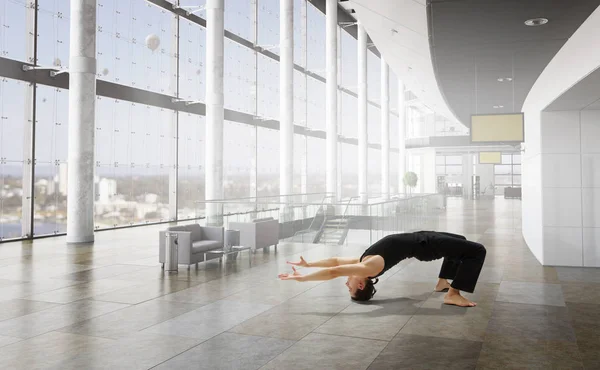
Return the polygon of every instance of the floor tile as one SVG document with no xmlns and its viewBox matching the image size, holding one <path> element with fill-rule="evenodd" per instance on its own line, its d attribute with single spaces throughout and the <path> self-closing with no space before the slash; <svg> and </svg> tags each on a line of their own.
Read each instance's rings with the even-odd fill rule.
<svg viewBox="0 0 600 370">
<path fill-rule="evenodd" d="M 131 281 L 125 281 L 104 279 L 102 280 L 96 280 L 46 292 L 44 293 L 34 294 L 24 298 L 30 300 L 67 304 L 68 303 L 84 299 L 91 298 L 113 291 L 128 287 L 134 286 L 135 283 Z"/>
<path fill-rule="evenodd" d="M 4 336 L 0 336 L 0 347 L 3 347 L 20 341 L 24 339 L 19 338 Z"/>
<path fill-rule="evenodd" d="M 386 345 L 387 341 L 382 341 L 348 337 L 327 335 L 323 334 L 310 334 L 291 347 L 261 368 L 265 370 L 270 369 L 278 370 L 293 366 L 294 370 L 335 369 L 345 370 L 350 369 L 357 370 L 366 369 L 369 365 Z"/>
<path fill-rule="evenodd" d="M 17 342 L 0 348 L 0 359 L 2 359 L 0 366 L 4 369 L 49 369 L 56 366 L 58 369 L 64 361 L 85 351 L 93 351 L 113 341 L 109 339 L 90 337 L 66 333 L 50 332 L 35 337 Z"/>
<path fill-rule="evenodd" d="M 77 334 L 117 339 L 128 336 L 136 332 L 189 312 L 198 308 L 202 305 L 186 303 L 152 300 L 141 304 L 128 307 L 60 329 L 58 331 Z"/>
<path fill-rule="evenodd" d="M 474 369 L 481 349 L 482 343 L 464 340 L 451 339 L 414 335 L 410 335 L 399 333 L 387 346 L 379 355 L 367 369 L 372 370 L 419 369 L 438 369 L 442 370 L 447 369 Z"/>
<path fill-rule="evenodd" d="M 147 333 L 136 333 L 131 336 L 103 344 L 91 350 L 83 351 L 72 357 L 67 357 L 57 365 L 50 368 L 55 370 L 82 369 L 90 370 L 117 369 L 145 370 L 160 364 L 172 358 L 197 345 L 200 341 L 194 339 L 151 334 Z"/>
<path fill-rule="evenodd" d="M 58 304 L 52 303 L 27 300 L 16 299 L 16 300 L 5 301 L 0 303 L 0 321 L 22 316 L 56 306 Z"/>
<path fill-rule="evenodd" d="M 194 281 L 164 280 L 156 280 L 140 285 L 129 286 L 125 288 L 117 290 L 113 290 L 107 293 L 92 296 L 94 300 L 120 303 L 131 304 L 137 304 L 163 296 L 168 294 L 186 289 L 200 284 L 200 282 Z"/>
<path fill-rule="evenodd" d="M 600 304 L 600 283 L 571 282 L 562 282 L 561 284 L 563 292 L 564 297 L 566 302 L 581 303 Z"/>
<path fill-rule="evenodd" d="M 564 267 L 556 267 L 560 281 L 581 282 L 600 283 L 600 268 L 586 268 Z"/>
<path fill-rule="evenodd" d="M 20 283 L 15 285 L 0 287 L 0 302 L 16 299 L 19 299 L 36 294 L 40 294 L 46 292 L 80 284 L 80 282 L 67 280 L 50 279 L 46 279 L 41 281 Z"/>
<path fill-rule="evenodd" d="M 341 312 L 330 319 L 314 331 L 317 333 L 329 334 L 364 338 L 368 339 L 391 340 L 408 321 L 415 312 L 417 312 L 423 301 L 406 298 L 395 298 L 381 299 L 380 296 L 378 300 L 365 304 L 354 303 Z"/>
<path fill-rule="evenodd" d="M 533 283 L 523 282 L 503 281 L 500 285 L 500 289 L 497 297 L 497 301 L 504 302 L 542 305 L 565 306 L 565 302 L 562 291 L 561 285 L 557 284 Z"/>
<path fill-rule="evenodd" d="M 582 357 L 575 343 L 554 340 L 552 341 L 523 337 L 515 335 L 497 335 L 489 334 L 485 339 L 477 365 L 477 369 L 563 369 L 583 369 Z"/>
<path fill-rule="evenodd" d="M 107 302 L 100 302 L 85 300 L 80 301 L 47 309 L 37 312 L 0 322 L 0 333 L 7 336 L 23 338 L 28 338 L 52 331 L 114 311 L 127 307 L 127 305 Z"/>
<path fill-rule="evenodd" d="M 94 268 L 65 275 L 59 276 L 57 278 L 68 280 L 83 281 L 87 282 L 95 280 L 104 279 L 109 279 L 122 274 L 129 273 L 148 268 L 144 266 L 124 265 L 115 264 L 111 265 L 102 267 Z"/>
<path fill-rule="evenodd" d="M 532 263 L 526 263 L 511 261 L 505 261 L 503 280 L 508 281 L 533 282 L 542 283 L 559 283 L 559 280 L 556 268 L 552 267 L 542 266 L 537 261 Z"/>
<path fill-rule="evenodd" d="M 146 329 L 144 332 L 167 335 L 173 335 L 206 340 L 212 337 L 230 329 L 239 324 L 273 307 L 272 306 L 260 304 L 256 304 L 221 300 L 182 315 Z"/>
<path fill-rule="evenodd" d="M 249 370 L 258 369 L 295 343 L 294 341 L 245 335 L 230 333 L 223 333 L 163 363 L 155 368 L 156 370 L 187 369 L 191 367 L 195 369 L 218 370 L 227 370 L 240 369 Z"/>
<path fill-rule="evenodd" d="M 566 307 L 521 304 L 497 302 L 494 307 L 487 329 L 487 333 L 509 336 L 517 336 L 535 339 L 550 340 L 573 341 L 577 340 L 570 320 L 569 313 Z"/>
</svg>

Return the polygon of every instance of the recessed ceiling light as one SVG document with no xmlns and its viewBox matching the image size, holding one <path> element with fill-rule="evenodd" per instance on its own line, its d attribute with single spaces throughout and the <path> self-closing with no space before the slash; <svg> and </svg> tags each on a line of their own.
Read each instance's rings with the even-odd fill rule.
<svg viewBox="0 0 600 370">
<path fill-rule="evenodd" d="M 530 26 L 540 26 L 545 24 L 548 23 L 548 19 L 544 18 L 534 18 L 525 21 L 525 25 Z"/>
<path fill-rule="evenodd" d="M 496 109 L 504 108 L 504 106 L 502 105 L 494 105 L 493 108 Z"/>
<path fill-rule="evenodd" d="M 503 82 L 504 80 L 504 78 L 498 78 L 497 81 L 499 82 Z"/>
<path fill-rule="evenodd" d="M 501 82 L 509 82 L 513 80 L 513 78 L 511 77 L 501 77 L 496 79 L 498 80 L 496 81 Z"/>
</svg>

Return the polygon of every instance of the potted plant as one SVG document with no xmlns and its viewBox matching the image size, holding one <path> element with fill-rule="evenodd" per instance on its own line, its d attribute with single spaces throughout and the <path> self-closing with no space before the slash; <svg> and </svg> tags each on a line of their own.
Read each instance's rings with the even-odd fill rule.
<svg viewBox="0 0 600 370">
<path fill-rule="evenodd" d="M 417 174 L 411 171 L 409 171 L 404 174 L 403 181 L 404 185 L 409 188 L 409 194 L 412 193 L 412 189 L 416 187 L 417 186 L 418 178 Z"/>
</svg>

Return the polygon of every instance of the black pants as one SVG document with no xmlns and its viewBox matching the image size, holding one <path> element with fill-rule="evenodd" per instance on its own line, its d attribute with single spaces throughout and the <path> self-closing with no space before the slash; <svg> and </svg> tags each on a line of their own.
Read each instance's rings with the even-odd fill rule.
<svg viewBox="0 0 600 370">
<path fill-rule="evenodd" d="M 439 232 L 432 236 L 429 241 L 432 247 L 436 248 L 439 254 L 444 258 L 442 266 L 439 274 L 439 278 L 446 279 L 452 279 L 452 288 L 470 293 L 474 292 L 476 284 L 485 260 L 486 252 L 485 247 L 478 243 L 467 240 L 464 236 L 453 234 Z"/>
</svg>

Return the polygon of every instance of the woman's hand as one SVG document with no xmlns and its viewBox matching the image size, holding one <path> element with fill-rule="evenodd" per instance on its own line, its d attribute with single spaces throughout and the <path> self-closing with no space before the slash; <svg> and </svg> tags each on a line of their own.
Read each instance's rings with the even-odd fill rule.
<svg viewBox="0 0 600 370">
<path fill-rule="evenodd" d="M 301 255 L 300 257 L 300 261 L 298 262 L 293 262 L 287 261 L 287 265 L 288 264 L 295 266 L 305 267 L 309 267 L 309 265 L 304 259 Z"/>
<path fill-rule="evenodd" d="M 304 276 L 298 272 L 295 268 L 296 267 L 292 267 L 293 271 L 294 272 L 290 274 L 288 273 L 283 273 L 278 275 L 278 277 L 282 280 L 294 280 L 301 281 L 301 280 Z"/>
</svg>

